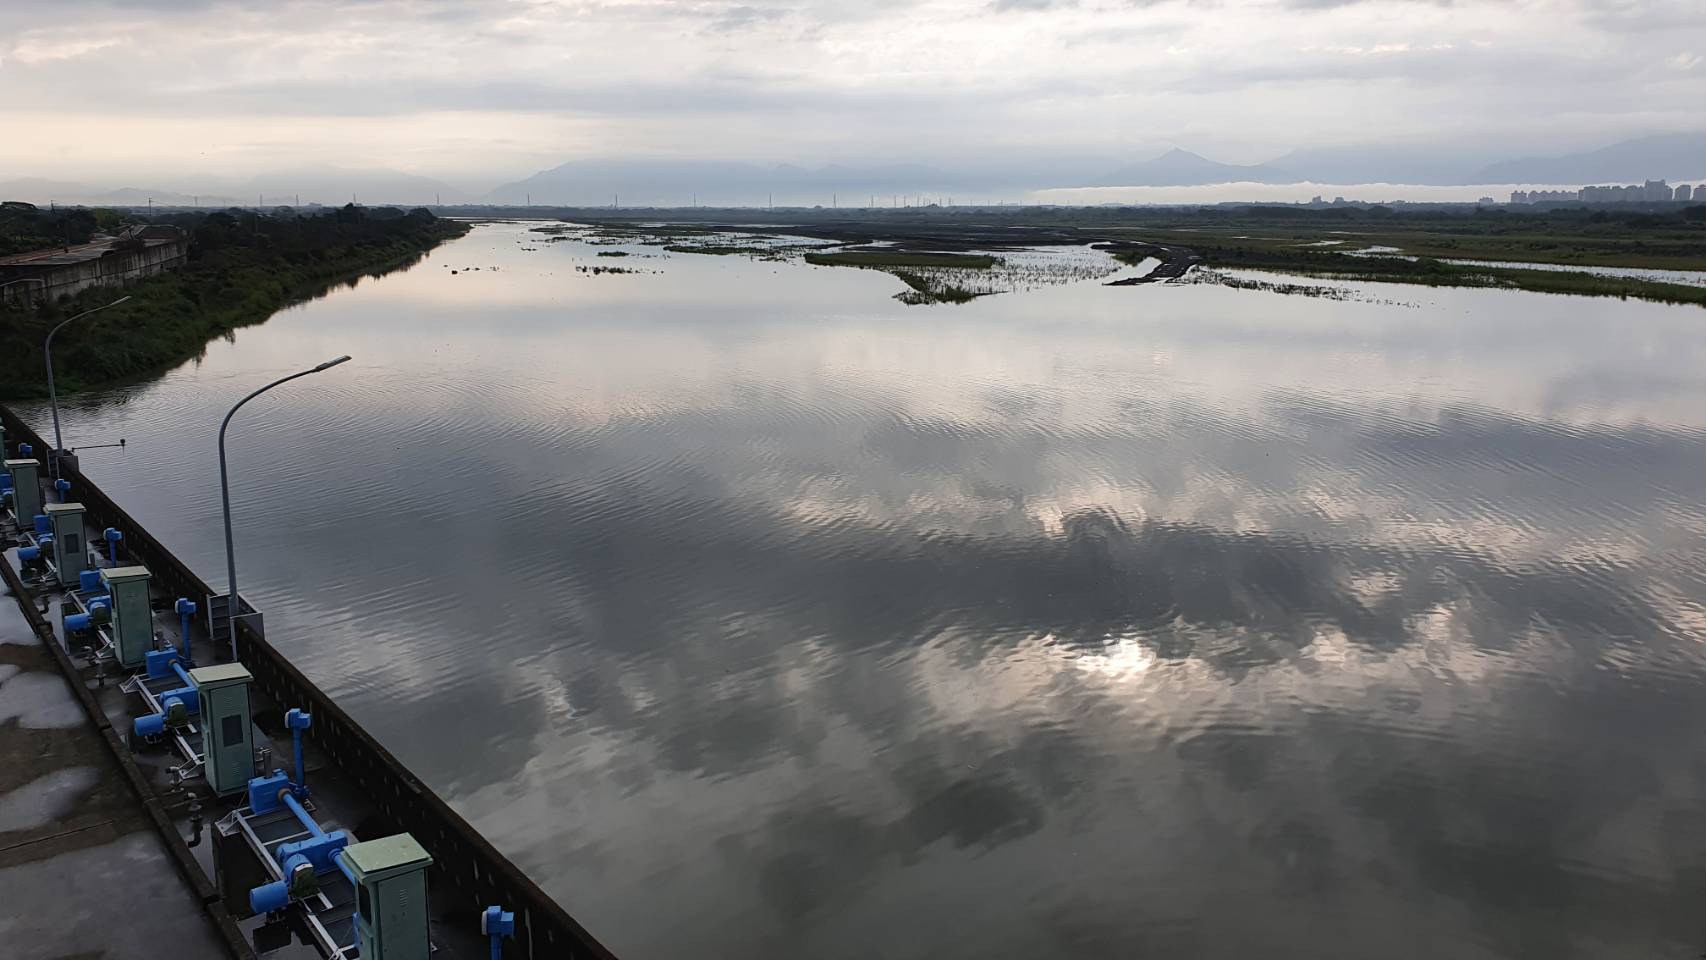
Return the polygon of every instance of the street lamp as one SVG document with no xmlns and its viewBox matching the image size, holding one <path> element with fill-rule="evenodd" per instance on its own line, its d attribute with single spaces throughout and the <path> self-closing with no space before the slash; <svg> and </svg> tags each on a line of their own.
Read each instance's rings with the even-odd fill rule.
<svg viewBox="0 0 1706 960">
<path fill-rule="evenodd" d="M 52 458 L 54 475 L 57 479 L 59 470 L 58 461 L 65 453 L 60 430 L 60 421 L 54 380 L 51 347 L 54 337 L 60 329 L 75 321 L 91 314 L 128 301 L 131 297 L 127 295 L 107 304 L 82 312 L 59 323 L 50 330 L 44 344 L 44 358 L 49 389 L 55 440 L 55 447 Z"/>
<path fill-rule="evenodd" d="M 45 293 L 47 286 L 46 280 L 41 278 L 22 278 L 16 280 L 0 283 L 0 289 L 16 284 L 23 283 L 35 283 L 41 286 L 43 292 Z"/>
<path fill-rule="evenodd" d="M 350 360 L 351 356 L 345 355 L 310 368 L 284 377 L 260 387 L 237 402 L 226 414 L 220 428 L 218 442 L 221 486 L 228 579 L 227 611 L 232 660 L 237 660 L 237 622 L 240 612 L 240 600 L 237 590 L 225 441 L 226 431 L 233 415 L 246 403 L 262 393 L 289 381 L 323 371 Z"/>
</svg>

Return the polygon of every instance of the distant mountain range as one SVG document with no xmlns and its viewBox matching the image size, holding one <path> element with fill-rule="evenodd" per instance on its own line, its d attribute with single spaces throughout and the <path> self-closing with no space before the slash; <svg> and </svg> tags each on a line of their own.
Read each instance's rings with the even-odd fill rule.
<svg viewBox="0 0 1706 960">
<path fill-rule="evenodd" d="M 1476 157 L 1460 148 L 1410 144 L 1388 144 L 1302 148 L 1265 163 L 1245 166 L 1219 163 L 1180 149 L 1104 174 L 1092 186 L 1191 186 L 1234 182 L 1275 183 L 1457 185 L 1542 184 L 1583 185 L 1602 182 L 1638 182 L 1654 177 L 1678 181 L 1706 177 L 1706 133 L 1660 135 L 1624 141 L 1597 150 L 1556 156 L 1497 161 L 1497 157 Z"/>
<path fill-rule="evenodd" d="M 1126 166 L 1103 175 L 1098 182 L 1083 184 L 1087 186 L 1189 186 L 1209 184 L 1246 182 L 1253 183 L 1298 183 L 1302 178 L 1267 164 L 1239 165 L 1216 162 L 1182 149 L 1175 148 L 1155 158 Z"/>
<path fill-rule="evenodd" d="M 619 205 L 628 206 L 761 206 L 768 203 L 864 206 L 873 202 L 886 206 L 902 195 L 909 200 L 922 193 L 931 199 L 958 191 L 988 188 L 987 178 L 913 164 L 861 168 L 834 165 L 812 168 L 790 165 L 767 166 L 740 162 L 605 159 L 572 161 L 490 191 L 484 199 L 493 203 L 584 206 Z"/>
<path fill-rule="evenodd" d="M 361 169 L 321 166 L 269 172 L 242 181 L 209 184 L 205 192 L 198 193 L 179 189 L 132 187 L 110 189 L 77 182 L 38 178 L 24 178 L 0 182 L 0 200 L 20 200 L 41 204 L 49 203 L 128 206 L 145 206 L 151 199 L 155 206 L 243 207 L 319 203 L 337 206 L 355 199 L 364 204 L 418 205 L 439 202 L 450 204 L 474 199 L 464 192 L 435 179 L 382 169 Z"/>
<path fill-rule="evenodd" d="M 250 178 L 235 191 L 238 197 L 265 196 L 268 203 L 291 203 L 294 196 L 329 204 L 343 204 L 353 200 L 365 204 L 393 204 L 398 205 L 442 203 L 450 204 L 472 199 L 467 193 L 437 179 L 384 169 L 359 169 L 319 166 L 269 172 Z"/>
<path fill-rule="evenodd" d="M 201 193 L 183 187 L 114 189 L 39 177 L 0 181 L 0 199 L 99 205 L 198 205 L 208 207 L 350 202 L 403 205 L 477 203 L 590 206 L 728 206 L 797 205 L 886 206 L 908 200 L 1018 198 L 1051 187 L 1175 187 L 1238 183 L 1280 183 L 1457 185 L 1626 183 L 1661 177 L 1677 182 L 1706 179 L 1706 133 L 1659 135 L 1624 141 L 1600 149 L 1557 156 L 1504 159 L 1464 145 L 1386 144 L 1302 148 L 1265 163 L 1243 165 L 1219 162 L 1176 147 L 1148 160 L 1126 163 L 1086 156 L 998 158 L 948 169 L 917 164 L 811 167 L 724 161 L 605 159 L 571 161 L 483 193 L 460 190 L 437 179 L 391 170 L 316 166 L 269 172 L 241 181 L 208 182 Z"/>
<path fill-rule="evenodd" d="M 1598 150 L 1546 158 L 1526 158 L 1491 164 L 1479 170 L 1475 175 L 1481 183 L 1583 184 L 1635 182 L 1650 178 L 1678 179 L 1706 177 L 1706 133 L 1653 136 L 1620 142 Z"/>
</svg>

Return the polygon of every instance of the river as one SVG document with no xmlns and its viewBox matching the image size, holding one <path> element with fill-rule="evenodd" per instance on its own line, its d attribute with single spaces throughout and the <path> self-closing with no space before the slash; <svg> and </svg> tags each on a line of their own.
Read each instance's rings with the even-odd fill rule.
<svg viewBox="0 0 1706 960">
<path fill-rule="evenodd" d="M 678 957 L 1691 957 L 1706 947 L 1706 318 L 1699 308 L 1503 291 L 1342 283 L 1342 301 L 1199 283 L 1112 287 L 1084 278 L 954 304 L 903 306 L 895 278 L 872 271 L 625 247 L 542 241 L 523 224 L 489 224 L 413 266 L 289 309 L 150 382 L 65 401 L 68 444 L 128 439 L 126 450 L 88 450 L 83 468 L 211 582 L 224 579 L 214 438 L 225 408 L 265 380 L 347 352 L 355 360 L 249 404 L 232 427 L 233 490 L 244 591 L 265 610 L 269 638 L 625 960 Z"/>
</svg>

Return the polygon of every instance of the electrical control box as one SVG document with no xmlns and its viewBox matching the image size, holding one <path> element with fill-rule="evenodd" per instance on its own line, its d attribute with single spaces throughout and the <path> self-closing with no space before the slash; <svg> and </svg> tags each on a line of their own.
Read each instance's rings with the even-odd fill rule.
<svg viewBox="0 0 1706 960">
<path fill-rule="evenodd" d="M 197 690 L 203 738 L 204 772 L 208 785 L 218 796 L 242 792 L 255 775 L 255 770 L 249 690 L 253 677 L 241 663 L 192 668 L 188 673 Z"/>
<path fill-rule="evenodd" d="M 116 660 L 125 668 L 136 669 L 145 666 L 147 654 L 153 649 L 154 639 L 152 612 L 150 606 L 150 571 L 142 565 L 105 568 L 100 573 L 103 587 L 111 597 L 111 631 Z"/>
<path fill-rule="evenodd" d="M 362 960 L 427 960 L 430 951 L 428 921 L 427 870 L 433 859 L 411 835 L 405 833 L 377 840 L 353 844 L 341 851 L 342 862 L 350 869 L 357 886 L 357 942 Z"/>
<path fill-rule="evenodd" d="M 11 459 L 3 462 L 13 478 L 13 509 L 20 529 L 28 530 L 34 516 L 41 513 L 43 504 L 40 486 L 40 464 L 33 459 Z"/>
<path fill-rule="evenodd" d="M 79 503 L 49 503 L 43 509 L 49 518 L 53 537 L 53 559 L 59 583 L 63 586 L 71 586 L 79 583 L 79 575 L 88 565 L 84 523 L 85 507 Z"/>
</svg>

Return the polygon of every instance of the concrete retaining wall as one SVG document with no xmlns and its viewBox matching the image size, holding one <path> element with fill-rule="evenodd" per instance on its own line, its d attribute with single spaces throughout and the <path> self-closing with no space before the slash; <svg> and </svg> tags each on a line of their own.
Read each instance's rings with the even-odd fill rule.
<svg viewBox="0 0 1706 960">
<path fill-rule="evenodd" d="M 190 240 L 186 237 L 174 240 L 154 240 L 137 249 L 114 248 L 99 256 L 75 263 L 58 265 L 15 264 L 0 268 L 0 282 L 29 278 L 41 280 L 45 283 L 17 283 L 0 290 L 0 295 L 12 299 L 38 301 L 44 297 L 51 299 L 73 295 L 91 287 L 122 285 L 181 266 L 187 257 Z"/>
</svg>

